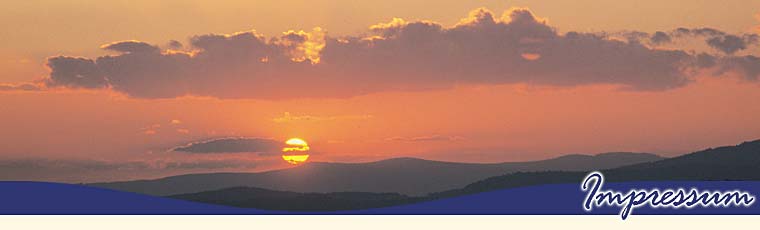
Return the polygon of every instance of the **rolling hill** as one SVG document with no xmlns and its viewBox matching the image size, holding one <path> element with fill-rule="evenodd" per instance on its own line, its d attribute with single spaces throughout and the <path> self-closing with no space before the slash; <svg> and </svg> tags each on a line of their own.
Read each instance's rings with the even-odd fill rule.
<svg viewBox="0 0 760 230">
<path fill-rule="evenodd" d="M 255 188 L 233 188 L 170 196 L 172 198 L 199 202 L 250 208 L 299 211 L 322 211 L 351 210 L 386 207 L 423 201 L 429 201 L 489 191 L 537 185 L 579 183 L 587 173 L 586 171 L 546 171 L 542 172 L 534 171 L 532 172 L 518 172 L 505 175 L 492 177 L 472 183 L 461 188 L 414 197 L 393 193 L 306 193 L 284 192 Z M 637 181 L 709 181 L 760 180 L 760 140 L 737 145 L 704 150 L 673 158 L 624 166 L 612 169 L 602 170 L 608 182 Z M 577 156 L 566 156 L 566 160 Z"/>
<path fill-rule="evenodd" d="M 672 158 L 665 159 L 658 161 L 634 164 L 611 169 L 601 170 L 607 182 L 638 181 L 739 181 L 760 180 L 760 140 L 746 142 L 733 146 L 726 146 L 708 149 Z M 583 179 L 587 172 L 574 172 L 549 171 L 545 172 L 521 172 L 488 178 L 468 185 L 463 188 L 430 194 L 431 199 L 456 196 L 501 189 L 543 184 L 572 183 L 579 183 Z"/>
<path fill-rule="evenodd" d="M 264 189 L 307 193 L 358 192 L 387 193 L 396 193 L 413 196 L 420 196 L 429 193 L 459 188 L 475 181 L 490 177 L 517 172 L 528 172 L 554 170 L 567 171 L 582 171 L 608 169 L 637 163 L 658 161 L 664 159 L 656 155 L 643 153 L 606 153 L 591 156 L 576 154 L 540 161 L 485 164 L 444 162 L 410 158 L 399 158 L 367 163 L 334 163 L 312 162 L 294 168 L 256 173 L 226 173 L 192 174 L 169 177 L 160 179 L 88 184 L 90 186 L 161 196 L 192 193 L 236 187 L 255 187 Z"/>
<path fill-rule="evenodd" d="M 385 207 L 422 201 L 423 197 L 412 197 L 396 193 L 341 192 L 327 193 L 303 193 L 271 190 L 251 187 L 236 187 L 224 189 L 197 193 L 173 195 L 168 198 L 237 207 L 264 209 L 269 210 L 306 211 L 324 211 L 355 210 Z"/>
</svg>

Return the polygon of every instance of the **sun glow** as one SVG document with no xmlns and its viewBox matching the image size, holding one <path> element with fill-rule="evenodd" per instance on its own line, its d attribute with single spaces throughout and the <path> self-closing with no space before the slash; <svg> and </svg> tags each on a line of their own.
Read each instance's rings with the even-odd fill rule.
<svg viewBox="0 0 760 230">
<path fill-rule="evenodd" d="M 302 139 L 298 138 L 291 138 L 285 142 L 286 146 L 282 150 L 283 154 L 282 159 L 291 164 L 300 164 L 305 162 L 309 157 L 308 150 L 310 149 L 306 141 Z"/>
<path fill-rule="evenodd" d="M 309 158 L 309 155 L 282 155 L 283 160 L 284 160 L 289 163 L 295 165 L 303 163 Z"/>
<path fill-rule="evenodd" d="M 307 143 L 303 140 L 299 138 L 291 138 L 285 142 L 287 146 L 282 149 L 283 152 L 290 152 L 294 151 L 299 152 L 305 152 L 309 150 L 309 147 Z"/>
</svg>

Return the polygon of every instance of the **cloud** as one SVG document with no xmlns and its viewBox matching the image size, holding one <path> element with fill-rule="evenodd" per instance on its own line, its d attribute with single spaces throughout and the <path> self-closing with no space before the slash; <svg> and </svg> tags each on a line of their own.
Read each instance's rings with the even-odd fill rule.
<svg viewBox="0 0 760 230">
<path fill-rule="evenodd" d="M 324 116 L 302 115 L 293 115 L 289 112 L 285 112 L 282 116 L 271 119 L 275 122 L 282 123 L 300 121 L 323 121 L 346 120 L 366 120 L 374 117 L 371 115 L 351 115 L 329 116 Z"/>
<path fill-rule="evenodd" d="M 53 168 L 60 170 L 72 170 L 91 171 L 114 170 L 135 170 L 148 169 L 152 167 L 151 165 L 145 162 L 134 161 L 132 162 L 114 162 L 94 160 L 57 160 L 37 159 L 33 159 L 8 159 L 0 160 L 0 168 L 5 169 L 17 168 L 38 169 L 44 168 L 48 169 Z"/>
<path fill-rule="evenodd" d="M 159 124 L 154 124 L 147 126 L 140 129 L 141 132 L 146 135 L 154 135 L 158 133 L 161 127 L 161 125 Z"/>
<path fill-rule="evenodd" d="M 105 76 L 99 66 L 91 59 L 76 57 L 59 56 L 57 57 L 48 58 L 47 66 L 52 70 L 46 82 L 47 86 L 63 86 L 73 88 L 103 88 L 108 86 Z"/>
<path fill-rule="evenodd" d="M 40 85 L 32 83 L 23 83 L 19 84 L 0 84 L 0 91 L 38 91 L 43 89 Z"/>
<path fill-rule="evenodd" d="M 737 73 L 737 74 L 745 76 L 746 80 L 757 81 L 760 77 L 760 57 L 749 55 L 745 56 L 735 57 L 730 57 L 723 60 L 723 71 L 732 71 Z"/>
<path fill-rule="evenodd" d="M 194 153 L 249 153 L 270 154 L 279 153 L 283 145 L 279 142 L 271 139 L 249 138 L 223 138 L 206 141 L 191 143 L 185 146 L 177 147 L 171 151 Z"/>
<path fill-rule="evenodd" d="M 131 40 L 133 41 L 124 41 L 108 44 L 101 46 L 102 49 L 107 50 L 115 51 L 125 53 L 143 53 L 160 52 L 160 49 L 157 47 L 143 42 L 137 41 Z M 176 45 L 175 43 L 170 45 Z"/>
<path fill-rule="evenodd" d="M 279 36 L 267 38 L 253 31 L 230 34 L 212 34 L 192 36 L 187 45 L 170 41 L 169 48 L 182 48 L 186 51 L 162 50 L 154 45 L 138 41 L 125 41 L 108 44 L 101 48 L 119 53 L 93 59 L 63 56 L 53 57 L 48 60 L 51 71 L 47 84 L 52 87 L 93 88 L 106 88 L 140 98 L 170 98 L 190 95 L 223 98 L 255 98 L 272 99 L 318 97 L 348 97 L 383 91 L 406 91 L 448 88 L 456 85 L 521 83 L 558 86 L 575 86 L 593 84 L 615 84 L 625 89 L 653 91 L 681 87 L 693 81 L 694 69 L 701 68 L 695 53 L 676 49 L 657 49 L 650 45 L 670 43 L 683 36 L 701 36 L 712 47 L 730 56 L 757 42 L 757 35 L 732 35 L 712 28 L 682 29 L 651 34 L 640 32 L 628 33 L 626 42 L 602 34 L 576 32 L 558 33 L 546 20 L 537 17 L 527 9 L 514 8 L 498 17 L 486 9 L 476 9 L 454 26 L 446 26 L 430 21 L 407 21 L 398 18 L 371 26 L 366 35 L 330 37 L 320 27 L 311 31 L 288 31 Z M 738 59 L 716 57 L 724 68 L 739 68 Z"/>
<path fill-rule="evenodd" d="M 672 36 L 683 37 L 689 36 L 698 37 L 703 37 L 707 45 L 717 50 L 730 55 L 742 50 L 746 49 L 751 45 L 756 45 L 760 41 L 760 37 L 756 34 L 747 34 L 737 35 L 731 34 L 712 28 L 699 28 L 695 29 L 679 28 L 671 32 Z"/>
<path fill-rule="evenodd" d="M 194 169 L 214 170 L 223 169 L 248 169 L 255 168 L 259 165 L 255 162 L 251 162 L 245 161 L 238 159 L 232 159 L 212 160 L 206 159 L 208 160 L 184 161 L 167 161 L 157 162 L 157 166 L 163 169 L 187 169 L 185 170 Z"/>
<path fill-rule="evenodd" d="M 387 138 L 386 141 L 393 141 L 414 142 L 419 142 L 440 141 L 457 141 L 465 139 L 463 137 L 457 136 L 432 135 L 428 136 L 406 137 L 395 137 Z"/>
<path fill-rule="evenodd" d="M 639 31 L 631 31 L 622 33 L 622 36 L 632 43 L 640 43 L 644 42 L 655 46 L 675 42 L 675 38 L 695 38 L 704 39 L 705 44 L 714 49 L 724 54 L 732 55 L 740 51 L 745 50 L 752 45 L 757 45 L 760 40 L 760 36 L 756 34 L 745 34 L 737 35 L 731 34 L 712 28 L 697 28 L 693 29 L 685 28 L 678 28 L 669 32 L 658 31 L 652 34 Z"/>
<path fill-rule="evenodd" d="M 666 33 L 661 31 L 658 31 L 651 35 L 650 40 L 652 43 L 657 45 L 660 44 L 673 42 L 671 36 Z"/>
<path fill-rule="evenodd" d="M 738 51 L 746 49 L 748 43 L 754 43 L 757 41 L 757 37 L 749 36 L 743 38 L 733 35 L 727 35 L 723 36 L 713 37 L 707 40 L 707 44 L 716 49 L 728 54 L 733 54 Z"/>
<path fill-rule="evenodd" d="M 184 47 L 184 45 L 180 42 L 176 40 L 170 40 L 167 45 L 169 48 L 174 49 L 180 49 Z"/>
<path fill-rule="evenodd" d="M 760 78 L 760 58 L 753 55 L 748 55 L 740 56 L 735 54 L 740 51 L 748 49 L 752 45 L 757 45 L 760 41 L 760 35 L 754 34 L 733 35 L 713 28 L 700 28 L 696 29 L 678 28 L 662 36 L 675 37 L 689 37 L 704 38 L 707 45 L 726 55 L 717 55 L 702 53 L 695 55 L 695 62 L 694 64 L 696 68 L 718 68 L 714 75 L 719 75 L 728 72 L 744 77 L 745 80 L 756 81 Z"/>
</svg>

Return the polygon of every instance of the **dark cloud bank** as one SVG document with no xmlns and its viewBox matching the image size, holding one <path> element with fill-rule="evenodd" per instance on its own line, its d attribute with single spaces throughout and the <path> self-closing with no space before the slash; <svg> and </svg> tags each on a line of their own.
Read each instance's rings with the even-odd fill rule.
<svg viewBox="0 0 760 230">
<path fill-rule="evenodd" d="M 220 138 L 222 139 L 217 139 L 206 141 L 191 143 L 185 146 L 173 148 L 172 151 L 192 153 L 255 153 L 264 154 L 279 153 L 282 146 L 281 143 L 271 139 L 249 138 Z"/>
<path fill-rule="evenodd" d="M 738 52 L 758 43 L 757 35 L 731 35 L 711 28 L 693 29 L 681 28 L 667 32 L 646 33 L 640 32 L 627 33 L 627 42 L 595 33 L 568 32 L 562 35 L 526 9 L 509 10 L 500 19 L 487 10 L 478 9 L 455 26 L 447 27 L 428 21 L 408 22 L 398 19 L 371 27 L 368 36 L 327 37 L 323 32 L 290 32 L 268 39 L 253 32 L 245 32 L 228 35 L 209 34 L 191 37 L 186 45 L 172 40 L 167 47 L 184 51 L 163 50 L 157 46 L 137 41 L 115 42 L 101 48 L 118 53 L 93 59 L 63 56 L 49 58 L 48 65 L 52 70 L 46 82 L 48 87 L 107 88 L 138 98 L 169 98 L 188 95 L 236 98 L 347 97 L 382 91 L 420 90 L 450 87 L 459 84 L 487 84 L 524 83 L 563 86 L 595 84 L 616 84 L 631 90 L 664 90 L 683 86 L 692 81 L 695 74 L 709 68 L 715 75 L 730 72 L 738 74 L 749 80 L 756 80 L 760 74 L 760 62 L 756 56 L 734 56 Z M 718 52 L 714 54 L 652 48 L 656 45 L 670 43 L 682 36 L 700 37 Z"/>
</svg>

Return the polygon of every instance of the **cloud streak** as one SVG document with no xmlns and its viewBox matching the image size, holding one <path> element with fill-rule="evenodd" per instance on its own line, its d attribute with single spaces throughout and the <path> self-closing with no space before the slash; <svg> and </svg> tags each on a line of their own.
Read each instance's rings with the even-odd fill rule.
<svg viewBox="0 0 760 230">
<path fill-rule="evenodd" d="M 315 97 L 348 97 L 383 91 L 407 91 L 446 88 L 458 85 L 523 83 L 558 86 L 575 86 L 593 84 L 614 84 L 632 90 L 658 91 L 681 87 L 690 83 L 706 57 L 713 58 L 721 73 L 734 72 L 756 81 L 760 64 L 755 56 L 732 56 L 758 42 L 756 34 L 732 35 L 711 28 L 692 29 L 680 28 L 670 32 L 642 33 L 629 33 L 628 42 L 593 33 L 569 32 L 562 34 L 526 9 L 511 9 L 499 17 L 484 9 L 476 9 L 454 26 L 449 27 L 430 21 L 411 22 L 399 19 L 371 26 L 367 35 L 332 37 L 319 28 L 312 31 L 289 31 L 279 36 L 267 38 L 252 31 L 226 35 L 210 34 L 191 37 L 187 46 L 173 40 L 168 47 L 181 50 L 162 50 L 157 46 L 138 41 L 125 41 L 108 44 L 101 48 L 117 53 L 94 59 L 64 56 L 52 57 L 48 61 L 51 72 L 46 84 L 51 87 L 110 89 L 138 98 L 170 98 L 190 95 L 223 98 L 254 98 L 273 99 Z M 703 36 L 707 44 L 722 54 L 697 54 L 683 50 L 658 49 L 646 44 L 671 44 L 676 36 Z"/>
<path fill-rule="evenodd" d="M 175 174 L 179 172 L 200 172 L 212 170 L 252 170 L 260 166 L 260 162 L 242 159 L 211 159 L 167 160 L 120 161 L 111 161 L 74 159 L 58 160 L 38 158 L 25 158 L 21 159 L 0 159 L 0 180 L 17 180 L 60 181 L 80 183 L 86 182 L 122 180 L 118 174 L 140 175 L 148 178 Z"/>
<path fill-rule="evenodd" d="M 282 146 L 280 142 L 270 139 L 252 138 L 220 138 L 206 141 L 191 143 L 185 146 L 173 148 L 171 151 L 193 153 L 247 153 L 270 154 L 280 153 L 279 152 Z"/>
<path fill-rule="evenodd" d="M 43 89 L 37 84 L 29 83 L 28 83 L 23 83 L 19 84 L 0 84 L 0 91 L 38 91 Z"/>
<path fill-rule="evenodd" d="M 462 140 L 465 138 L 458 136 L 453 136 L 435 135 L 431 135 L 430 136 L 426 136 L 404 137 L 395 137 L 387 138 L 386 141 L 392 141 L 413 142 L 439 142 L 458 141 Z"/>
<path fill-rule="evenodd" d="M 272 120 L 277 123 L 283 123 L 303 121 L 310 122 L 330 121 L 343 120 L 366 120 L 371 119 L 375 116 L 369 115 L 349 115 L 327 116 L 301 115 L 294 115 L 286 111 L 282 116 L 273 118 Z"/>
</svg>

